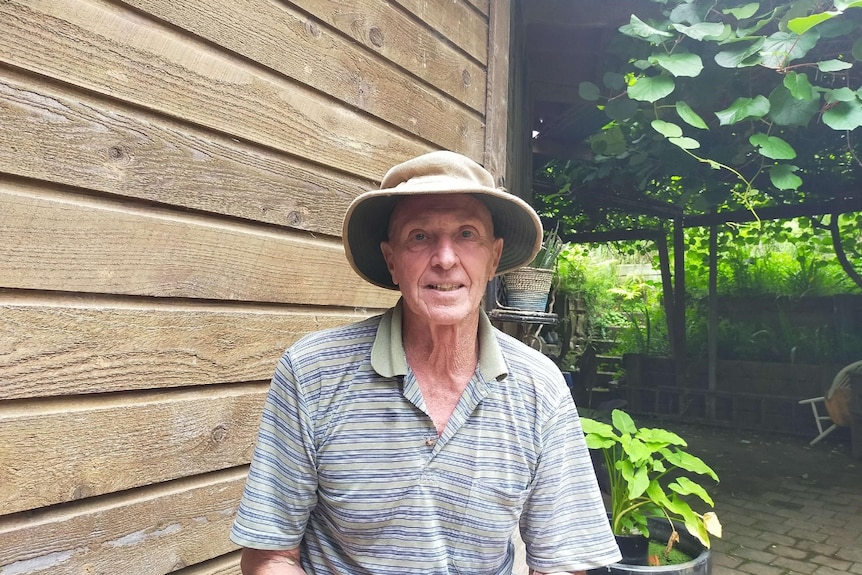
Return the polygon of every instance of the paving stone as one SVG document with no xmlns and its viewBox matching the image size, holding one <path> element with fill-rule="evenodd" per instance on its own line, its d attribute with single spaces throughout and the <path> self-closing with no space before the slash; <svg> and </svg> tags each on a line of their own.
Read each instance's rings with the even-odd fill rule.
<svg viewBox="0 0 862 575">
<path fill-rule="evenodd" d="M 773 562 L 773 566 L 783 567 L 787 569 L 792 573 L 811 575 L 819 566 L 814 564 L 785 557 L 780 557 Z"/>
<path fill-rule="evenodd" d="M 813 575 L 846 575 L 848 571 L 841 569 L 843 570 L 837 570 L 830 567 L 820 566 L 813 573 Z"/>
<path fill-rule="evenodd" d="M 814 532 L 808 529 L 794 528 L 787 532 L 787 535 L 801 539 L 816 542 L 825 542 L 829 538 L 828 534 Z"/>
<path fill-rule="evenodd" d="M 772 545 L 768 550 L 769 552 L 774 554 L 779 557 L 802 560 L 810 556 L 810 552 L 783 545 Z"/>
<path fill-rule="evenodd" d="M 740 547 L 735 554 L 737 556 L 752 561 L 756 561 L 761 563 L 768 564 L 775 560 L 777 556 L 775 554 L 748 547 Z"/>
<path fill-rule="evenodd" d="M 744 562 L 744 560 L 738 557 L 721 553 L 713 553 L 712 558 L 713 572 L 717 566 L 721 566 L 729 568 L 734 568 Z"/>
<path fill-rule="evenodd" d="M 798 549 L 809 551 L 825 555 L 834 555 L 839 551 L 839 547 L 831 543 L 826 543 L 810 541 L 797 541 L 794 547 Z"/>
<path fill-rule="evenodd" d="M 810 561 L 817 564 L 833 568 L 834 569 L 842 571 L 846 573 L 851 565 L 851 562 L 842 560 L 831 556 L 815 555 L 810 557 Z"/>
<path fill-rule="evenodd" d="M 745 563 L 736 568 L 741 572 L 753 575 L 785 575 L 786 570 L 782 567 L 778 567 L 759 563 L 749 562 L 751 563 Z"/>
</svg>

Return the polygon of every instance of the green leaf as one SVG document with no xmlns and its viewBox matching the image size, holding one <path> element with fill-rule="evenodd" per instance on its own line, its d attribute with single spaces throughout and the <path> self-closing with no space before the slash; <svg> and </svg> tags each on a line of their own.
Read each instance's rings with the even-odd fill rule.
<svg viewBox="0 0 862 575">
<path fill-rule="evenodd" d="M 625 78 L 622 74 L 610 72 L 608 72 L 603 75 L 603 82 L 606 87 L 611 90 L 618 91 L 623 89 L 626 85 Z"/>
<path fill-rule="evenodd" d="M 840 88 L 824 91 L 828 102 L 850 102 L 856 100 L 858 94 L 853 90 L 845 86 Z"/>
<path fill-rule="evenodd" d="M 853 67 L 853 64 L 845 61 L 834 59 L 830 59 L 832 60 L 821 61 L 817 63 L 818 69 L 822 72 L 835 72 L 848 69 Z"/>
<path fill-rule="evenodd" d="M 600 90 L 598 86 L 591 82 L 585 81 L 580 83 L 578 89 L 578 93 L 581 98 L 586 101 L 595 101 L 599 99 L 600 95 Z"/>
<path fill-rule="evenodd" d="M 649 59 L 650 62 L 658 65 L 676 77 L 697 77 L 703 69 L 703 63 L 699 55 L 688 53 L 676 53 L 674 54 L 654 54 Z"/>
<path fill-rule="evenodd" d="M 677 113 L 684 122 L 693 127 L 706 130 L 708 127 L 704 120 L 684 101 L 678 101 L 675 106 Z"/>
<path fill-rule="evenodd" d="M 660 30 L 649 25 L 644 22 L 633 13 L 630 17 L 630 23 L 619 28 L 620 32 L 627 36 L 646 39 L 650 39 L 657 36 L 662 37 L 671 37 L 674 35 L 669 32 Z"/>
<path fill-rule="evenodd" d="M 621 97 L 610 100 L 605 107 L 605 114 L 610 118 L 617 121 L 625 121 L 632 117 L 638 110 L 638 103 L 626 97 Z"/>
<path fill-rule="evenodd" d="M 799 35 L 803 34 L 815 26 L 836 16 L 842 14 L 839 11 L 817 13 L 809 16 L 794 18 L 789 21 L 787 25 L 788 29 L 792 32 Z"/>
<path fill-rule="evenodd" d="M 710 467 L 698 457 L 686 452 L 678 451 L 673 451 L 669 450 L 661 450 L 667 461 L 673 465 L 682 469 L 695 473 L 708 476 L 718 482 L 718 477 L 712 468 Z"/>
<path fill-rule="evenodd" d="M 682 476 L 677 478 L 675 482 L 670 483 L 668 486 L 671 490 L 680 495 L 695 495 L 712 506 L 714 506 L 714 502 L 705 489 L 701 486 L 687 477 Z"/>
<path fill-rule="evenodd" d="M 769 112 L 770 106 L 769 100 L 761 95 L 759 95 L 754 98 L 737 98 L 729 108 L 714 113 L 718 118 L 721 125 L 731 125 L 749 119 L 758 119 L 763 117 Z"/>
<path fill-rule="evenodd" d="M 637 431 L 637 427 L 629 414 L 624 411 L 618 409 L 612 410 L 612 417 L 613 427 L 621 433 L 635 434 Z"/>
<path fill-rule="evenodd" d="M 835 130 L 854 130 L 862 125 L 862 104 L 858 99 L 851 102 L 840 102 L 823 113 L 822 117 L 823 123 Z"/>
<path fill-rule="evenodd" d="M 757 65 L 760 60 L 759 51 L 764 44 L 766 39 L 761 37 L 752 43 L 748 44 L 742 43 L 738 45 L 732 45 L 729 49 L 718 52 L 714 58 L 715 62 L 720 66 L 726 68 L 732 68 L 747 67 Z"/>
<path fill-rule="evenodd" d="M 807 74 L 792 72 L 788 72 L 785 76 L 783 82 L 784 86 L 789 90 L 794 99 L 812 100 L 815 96 L 812 87 L 808 79 Z"/>
<path fill-rule="evenodd" d="M 770 110 L 768 115 L 772 122 L 780 126 L 806 126 L 820 110 L 820 94 L 812 90 L 811 99 L 800 99 L 794 98 L 790 91 L 783 85 L 778 85 L 769 96 Z"/>
<path fill-rule="evenodd" d="M 679 138 L 668 138 L 669 142 L 683 149 L 689 150 L 694 149 L 698 149 L 700 146 L 699 142 L 691 138 L 687 137 L 681 137 Z"/>
<path fill-rule="evenodd" d="M 762 66 L 775 69 L 783 69 L 788 63 L 803 57 L 815 46 L 820 37 L 816 30 L 812 30 L 802 35 L 789 32 L 777 32 L 766 38 L 760 52 Z"/>
<path fill-rule="evenodd" d="M 646 77 L 638 78 L 636 82 L 628 87 L 628 94 L 631 99 L 635 100 L 648 102 L 652 103 L 672 93 L 676 85 L 671 77 L 663 76 Z"/>
<path fill-rule="evenodd" d="M 756 133 L 749 137 L 749 141 L 757 150 L 763 156 L 771 159 L 780 160 L 794 159 L 797 154 L 793 147 L 781 138 L 760 133 Z"/>
<path fill-rule="evenodd" d="M 744 20 L 753 16 L 756 14 L 760 7 L 760 3 L 751 3 L 723 10 L 722 13 L 732 15 L 738 20 Z"/>
<path fill-rule="evenodd" d="M 786 164 L 780 164 L 770 167 L 769 172 L 770 179 L 774 187 L 780 190 L 797 190 L 803 183 L 801 178 L 793 173 L 798 170 L 797 166 Z"/>
<path fill-rule="evenodd" d="M 660 134 L 667 138 L 682 137 L 683 133 L 682 129 L 678 125 L 661 120 L 653 120 L 650 125 Z"/>
<path fill-rule="evenodd" d="M 684 439 L 674 432 L 659 428 L 641 428 L 638 433 L 638 438 L 643 441 L 650 444 L 659 444 L 662 446 L 673 445 L 685 447 L 687 444 Z"/>
<path fill-rule="evenodd" d="M 673 26 L 678 32 L 695 40 L 701 41 L 707 38 L 721 38 L 726 32 L 727 26 L 720 23 L 700 22 L 690 26 L 686 26 L 681 24 L 674 24 Z"/>
</svg>

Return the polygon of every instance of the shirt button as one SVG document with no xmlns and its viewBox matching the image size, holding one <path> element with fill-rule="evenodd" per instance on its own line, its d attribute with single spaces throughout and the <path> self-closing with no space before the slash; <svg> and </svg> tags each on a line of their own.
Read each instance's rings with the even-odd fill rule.
<svg viewBox="0 0 862 575">
<path fill-rule="evenodd" d="M 436 443 L 437 439 L 434 437 L 430 437 L 426 439 L 425 444 L 426 446 L 433 447 Z"/>
</svg>

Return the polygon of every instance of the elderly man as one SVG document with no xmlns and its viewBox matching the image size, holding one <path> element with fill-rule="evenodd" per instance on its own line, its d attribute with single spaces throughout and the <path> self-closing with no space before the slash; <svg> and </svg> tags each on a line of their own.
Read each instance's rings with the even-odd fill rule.
<svg viewBox="0 0 862 575">
<path fill-rule="evenodd" d="M 580 573 L 621 558 L 609 526 L 574 405 L 558 368 L 544 356 L 492 327 L 480 304 L 488 282 L 494 275 L 528 264 L 541 245 L 542 228 L 536 212 L 525 202 L 495 187 L 493 177 L 471 159 L 445 150 L 420 156 L 390 169 L 379 189 L 357 196 L 345 216 L 343 237 L 348 260 L 360 276 L 378 286 L 401 291 L 400 302 L 384 314 L 346 327 L 308 334 L 284 353 L 273 377 L 243 498 L 230 536 L 243 548 L 243 574 L 378 575 L 428 574 L 509 575 L 513 567 L 512 533 L 519 528 L 527 550 L 527 562 L 535 573 Z"/>
</svg>

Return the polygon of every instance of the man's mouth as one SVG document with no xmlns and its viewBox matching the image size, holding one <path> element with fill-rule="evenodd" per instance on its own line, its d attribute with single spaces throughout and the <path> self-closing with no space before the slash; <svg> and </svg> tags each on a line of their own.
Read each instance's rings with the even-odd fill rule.
<svg viewBox="0 0 862 575">
<path fill-rule="evenodd" d="M 453 291 L 458 289 L 463 286 L 460 284 L 432 284 L 428 286 L 428 287 L 434 290 L 439 291 Z"/>
</svg>

